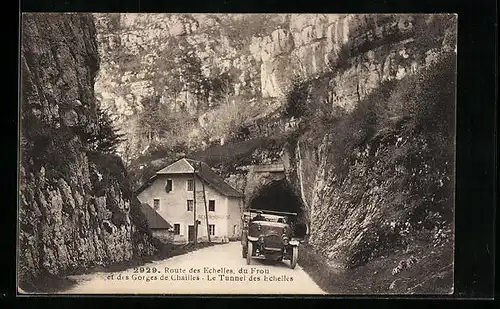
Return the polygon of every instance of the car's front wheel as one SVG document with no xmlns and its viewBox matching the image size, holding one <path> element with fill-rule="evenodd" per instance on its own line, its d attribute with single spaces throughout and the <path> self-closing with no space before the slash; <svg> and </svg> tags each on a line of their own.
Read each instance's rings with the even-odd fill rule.
<svg viewBox="0 0 500 309">
<path fill-rule="evenodd" d="M 246 262 L 248 266 L 249 264 L 250 266 L 252 257 L 253 249 L 253 243 L 250 241 L 249 240 L 247 247 L 246 258 Z"/>
</svg>

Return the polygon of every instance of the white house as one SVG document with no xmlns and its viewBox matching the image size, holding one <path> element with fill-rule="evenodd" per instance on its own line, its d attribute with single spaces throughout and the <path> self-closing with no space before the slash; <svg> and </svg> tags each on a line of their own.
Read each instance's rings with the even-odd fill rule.
<svg viewBox="0 0 500 309">
<path fill-rule="evenodd" d="M 197 241 L 207 241 L 209 237 L 211 242 L 223 242 L 240 237 L 241 218 L 243 203 L 243 194 L 230 185 L 204 162 L 183 158 L 160 170 L 146 183 L 137 191 L 139 202 L 151 205 L 153 209 L 173 227 L 173 242 L 178 243 L 193 242 L 197 233 Z M 195 219 L 199 225 L 196 233 L 195 229 Z"/>
</svg>

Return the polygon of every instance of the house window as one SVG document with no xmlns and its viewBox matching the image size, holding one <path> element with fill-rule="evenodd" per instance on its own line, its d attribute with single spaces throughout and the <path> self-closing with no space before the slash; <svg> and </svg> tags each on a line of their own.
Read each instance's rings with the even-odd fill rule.
<svg viewBox="0 0 500 309">
<path fill-rule="evenodd" d="M 167 193 L 172 191 L 173 189 L 173 184 L 171 179 L 168 179 L 166 182 L 165 189 Z"/>
<path fill-rule="evenodd" d="M 160 208 L 160 199 L 154 199 L 153 202 L 154 208 L 155 210 L 159 210 Z"/>
<path fill-rule="evenodd" d="M 216 235 L 215 234 L 215 225 L 213 224 L 209 224 L 209 234 L 212 236 Z"/>
<path fill-rule="evenodd" d="M 209 211 L 215 211 L 215 200 L 209 200 Z"/>
<path fill-rule="evenodd" d="M 175 235 L 179 235 L 180 233 L 180 224 L 174 224 L 174 233 Z"/>
<path fill-rule="evenodd" d="M 192 179 L 188 179 L 190 180 L 187 180 L 187 191 L 193 191 L 194 189 L 194 183 Z"/>
<path fill-rule="evenodd" d="M 187 211 L 193 211 L 193 200 L 187 200 Z"/>
</svg>

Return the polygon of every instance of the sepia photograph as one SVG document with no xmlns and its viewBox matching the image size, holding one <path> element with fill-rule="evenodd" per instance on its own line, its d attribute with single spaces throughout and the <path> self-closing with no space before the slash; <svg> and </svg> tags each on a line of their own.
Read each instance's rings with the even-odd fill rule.
<svg viewBox="0 0 500 309">
<path fill-rule="evenodd" d="M 361 14 L 81 13 L 22 13 L 20 25 L 19 173 L 17 245 L 17 295 L 123 295 L 128 294 L 189 295 L 449 295 L 454 293 L 457 36 L 457 14 Z"/>
</svg>

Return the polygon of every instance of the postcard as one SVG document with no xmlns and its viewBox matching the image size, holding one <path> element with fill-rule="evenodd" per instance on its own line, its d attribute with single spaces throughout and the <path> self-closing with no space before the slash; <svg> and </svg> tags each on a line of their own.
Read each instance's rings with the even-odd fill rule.
<svg viewBox="0 0 500 309">
<path fill-rule="evenodd" d="M 150 294 L 159 295 L 204 294 L 305 295 L 448 295 L 454 292 L 455 134 L 457 33 L 457 14 L 318 14 L 24 13 L 21 20 L 18 243 L 17 275 L 19 295 Z"/>
</svg>

